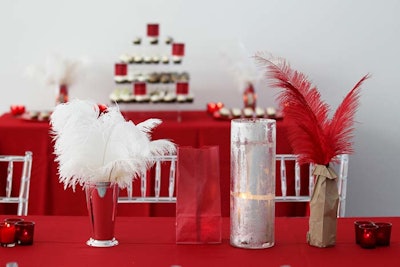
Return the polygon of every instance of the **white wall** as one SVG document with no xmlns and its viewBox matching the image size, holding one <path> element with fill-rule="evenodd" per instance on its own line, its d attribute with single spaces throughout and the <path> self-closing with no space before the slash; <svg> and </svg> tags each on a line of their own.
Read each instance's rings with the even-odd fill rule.
<svg viewBox="0 0 400 267">
<path fill-rule="evenodd" d="M 307 74 L 320 90 L 323 98 L 335 108 L 342 98 L 365 73 L 372 73 L 372 78 L 365 83 L 362 90 L 361 105 L 357 114 L 355 153 L 351 158 L 348 189 L 347 216 L 365 216 L 400 215 L 400 184 L 399 169 L 400 133 L 399 112 L 400 82 L 397 76 L 400 66 L 400 37 L 400 1 L 394 0 L 379 1 L 375 0 L 332 1 L 310 0 L 269 0 L 251 1 L 177 0 L 115 0 L 111 1 L 77 0 L 60 1 L 46 0 L 19 0 L 15 1 L 2 1 L 0 12 L 0 71 L 1 91 L 0 106 L 1 112 L 7 110 L 10 104 L 23 103 L 30 109 L 44 109 L 53 107 L 53 91 L 24 76 L 25 69 L 32 64 L 43 64 L 47 56 L 57 53 L 68 58 L 87 57 L 90 61 L 85 78 L 71 88 L 71 97 L 89 98 L 108 103 L 108 96 L 113 88 L 113 64 L 121 53 L 127 52 L 134 37 L 145 34 L 145 25 L 149 22 L 160 22 L 161 34 L 169 34 L 178 40 L 186 43 L 186 56 L 184 66 L 191 74 L 191 90 L 196 95 L 195 103 L 181 107 L 187 109 L 204 109 L 207 102 L 220 100 L 230 107 L 241 106 L 240 95 L 235 81 L 221 55 L 221 51 L 234 57 L 239 55 L 237 48 L 240 42 L 246 46 L 250 55 L 257 51 L 269 51 L 290 61 L 293 67 Z M 263 84 L 256 87 L 259 97 L 259 106 L 273 106 L 276 92 Z M 140 108 L 171 109 L 175 106 L 153 106 L 140 106 Z M 123 108 L 138 109 L 137 105 Z"/>
</svg>

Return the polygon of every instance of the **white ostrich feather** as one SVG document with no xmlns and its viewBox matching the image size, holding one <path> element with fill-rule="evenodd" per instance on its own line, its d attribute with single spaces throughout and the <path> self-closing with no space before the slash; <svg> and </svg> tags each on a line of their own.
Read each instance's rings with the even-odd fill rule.
<svg viewBox="0 0 400 267">
<path fill-rule="evenodd" d="M 137 124 L 138 129 L 145 133 L 150 137 L 151 131 L 160 124 L 163 122 L 159 119 L 149 119 L 145 121 Z"/>
<path fill-rule="evenodd" d="M 82 73 L 82 67 L 88 63 L 88 60 L 83 58 L 81 59 L 74 60 L 61 57 L 60 55 L 55 54 L 47 57 L 44 65 L 32 65 L 27 67 L 26 72 L 27 76 L 38 80 L 41 84 L 54 86 L 65 85 L 69 86 L 75 82 L 79 77 Z"/>
<path fill-rule="evenodd" d="M 152 156 L 175 153 L 175 144 L 167 140 L 150 140 L 150 134 L 152 129 L 162 122 L 157 119 L 151 119 L 136 125 L 131 121 L 126 121 L 117 107 L 109 107 L 105 113 L 100 114 L 99 108 L 95 102 L 79 100 L 78 99 L 57 106 L 51 116 L 52 133 L 55 141 L 54 149 L 56 156 L 56 160 L 59 164 L 59 178 L 66 188 L 71 186 L 74 190 L 77 184 L 84 186 L 87 182 L 110 182 L 117 183 L 122 189 L 133 179 L 147 170 L 153 162 Z"/>
<path fill-rule="evenodd" d="M 231 53 L 227 52 L 227 49 L 221 52 L 223 62 L 226 68 L 231 74 L 236 81 L 239 92 L 242 93 L 248 87 L 249 83 L 253 84 L 254 86 L 264 78 L 264 74 L 260 71 L 254 63 L 253 56 L 248 50 L 242 42 L 238 42 L 237 46 L 234 49 Z"/>
</svg>

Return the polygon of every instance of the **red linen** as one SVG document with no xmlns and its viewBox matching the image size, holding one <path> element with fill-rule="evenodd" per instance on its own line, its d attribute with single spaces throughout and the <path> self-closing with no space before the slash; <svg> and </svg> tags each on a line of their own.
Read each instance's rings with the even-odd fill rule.
<svg viewBox="0 0 400 267">
<path fill-rule="evenodd" d="M 53 143 L 50 134 L 50 127 L 48 122 L 34 122 L 15 117 L 8 113 L 0 116 L 0 154 L 21 154 L 30 149 L 33 153 L 33 160 L 29 209 L 28 213 L 34 215 L 87 215 L 84 192 L 79 186 L 74 193 L 71 189 L 64 190 L 63 185 L 59 183 L 57 173 L 57 165 L 54 161 L 55 157 L 53 153 Z M 204 146 L 219 146 L 220 160 L 219 158 L 220 174 L 221 202 L 222 216 L 229 216 L 230 182 L 230 121 L 216 120 L 205 111 L 135 111 L 123 112 L 124 116 L 136 124 L 150 118 L 161 118 L 164 122 L 154 130 L 152 135 L 153 139 L 168 138 L 180 146 L 191 146 L 196 148 Z M 143 216 L 175 216 L 175 204 L 130 204 L 128 205 L 118 205 L 118 215 Z M 276 210 L 276 216 L 304 216 L 305 203 L 290 204 L 286 203 L 277 203 Z M 277 120 L 277 153 L 292 153 L 286 137 L 287 129 L 287 123 L 283 120 Z M 0 204 L 0 214 L 12 214 L 16 208 L 9 209 Z M 288 191 L 295 187 L 288 184 Z"/>
<path fill-rule="evenodd" d="M 298 267 L 322 266 L 326 267 L 349 266 L 397 266 L 400 249 L 400 217 L 390 218 L 367 218 L 373 221 L 386 221 L 394 223 L 390 247 L 378 247 L 374 249 L 364 249 L 355 243 L 354 224 L 355 218 L 339 218 L 337 242 L 335 247 L 322 249 L 310 246 L 306 243 L 305 237 L 308 229 L 308 218 L 288 218 L 282 217 L 276 218 L 275 231 L 275 246 L 267 249 L 253 250 L 236 248 L 229 245 L 229 218 L 223 218 L 222 237 L 222 243 L 210 245 L 176 245 L 175 240 L 175 219 L 162 217 L 117 217 L 115 235 L 120 245 L 110 248 L 97 248 L 89 247 L 85 243 L 90 236 L 90 225 L 88 216 L 29 216 L 25 218 L 36 222 L 34 242 L 33 246 L 18 246 L 11 248 L 0 248 L 0 266 L 5 266 L 6 262 L 16 261 L 21 266 L 74 266 L 78 267 L 83 266 L 138 266 L 142 267 L 153 266 L 170 266 L 175 265 L 195 267 L 199 266 L 277 266 L 288 265 Z M 7 216 L 0 216 L 1 221 Z"/>
</svg>

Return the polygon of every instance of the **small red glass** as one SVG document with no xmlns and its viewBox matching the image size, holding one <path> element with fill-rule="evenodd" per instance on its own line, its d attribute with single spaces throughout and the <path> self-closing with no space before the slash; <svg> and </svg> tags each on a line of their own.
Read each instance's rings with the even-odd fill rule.
<svg viewBox="0 0 400 267">
<path fill-rule="evenodd" d="M 210 103 L 207 103 L 207 112 L 211 114 L 213 114 L 215 112 L 216 108 L 216 103 L 212 102 L 208 102 Z"/>
<path fill-rule="evenodd" d="M 185 54 L 185 44 L 183 43 L 173 43 L 172 46 L 172 55 L 175 56 L 183 57 Z"/>
<path fill-rule="evenodd" d="M 155 23 L 150 23 L 148 24 L 147 25 L 147 35 L 149 39 L 149 43 L 152 45 L 154 45 L 158 44 L 159 28 L 159 24 Z"/>
<path fill-rule="evenodd" d="M 134 89 L 133 87 L 134 95 L 145 95 L 147 94 L 146 83 L 144 82 L 136 82 L 138 83 L 134 83 Z"/>
<path fill-rule="evenodd" d="M 4 247 L 14 247 L 16 243 L 15 240 L 16 230 L 16 226 L 13 224 L 6 222 L 0 222 L 0 245 Z"/>
<path fill-rule="evenodd" d="M 176 94 L 179 95 L 187 95 L 189 92 L 189 86 L 188 82 L 177 82 L 176 85 Z"/>
<path fill-rule="evenodd" d="M 114 72 L 115 76 L 126 76 L 128 72 L 128 65 L 125 63 L 115 63 Z"/>
<path fill-rule="evenodd" d="M 213 114 L 217 111 L 223 107 L 224 107 L 224 104 L 221 102 L 216 102 L 218 103 L 213 102 L 209 102 L 207 105 L 207 111 L 209 114 Z"/>
<path fill-rule="evenodd" d="M 147 24 L 147 36 L 152 37 L 158 37 L 159 35 L 159 24 L 155 23 L 151 23 Z"/>
<path fill-rule="evenodd" d="M 173 63 L 178 64 L 180 64 L 181 63 L 183 58 L 185 54 L 185 44 L 183 43 L 173 43 L 172 45 L 172 49 Z"/>
<path fill-rule="evenodd" d="M 378 227 L 376 234 L 376 245 L 379 246 L 389 246 L 390 244 L 391 233 L 392 223 L 386 222 L 375 222 L 375 226 L 376 224 Z"/>
<path fill-rule="evenodd" d="M 361 230 L 360 242 L 360 246 L 363 248 L 368 248 L 368 249 L 377 247 L 376 246 L 376 237 L 378 226 L 374 224 L 363 224 L 359 225 L 359 227 Z"/>
<path fill-rule="evenodd" d="M 23 105 L 11 105 L 10 107 L 10 111 L 12 115 L 17 116 L 21 115 L 25 113 L 25 106 Z"/>
<path fill-rule="evenodd" d="M 17 241 L 19 245 L 31 245 L 33 244 L 34 236 L 34 231 L 35 223 L 31 221 L 20 221 L 22 222 L 17 222 L 15 225 L 16 229 L 16 233 Z"/>
<path fill-rule="evenodd" d="M 369 225 L 373 225 L 374 223 L 371 221 L 356 221 L 354 222 L 355 230 L 355 236 L 356 244 L 360 244 L 361 237 L 362 235 L 362 231 L 360 227 L 358 226 L 365 224 Z"/>
<path fill-rule="evenodd" d="M 9 218 L 3 219 L 5 220 L 3 221 L 9 224 L 14 225 L 18 222 L 24 221 L 24 219 L 15 217 L 13 217 Z M 15 233 L 15 243 L 17 243 L 17 237 Z"/>
</svg>

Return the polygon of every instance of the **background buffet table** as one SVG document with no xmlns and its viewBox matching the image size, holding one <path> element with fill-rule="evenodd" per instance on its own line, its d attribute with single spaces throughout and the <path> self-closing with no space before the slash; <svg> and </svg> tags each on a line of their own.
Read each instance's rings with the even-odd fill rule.
<svg viewBox="0 0 400 267">
<path fill-rule="evenodd" d="M 83 190 L 79 186 L 74 193 L 71 188 L 64 191 L 63 185 L 59 183 L 57 173 L 57 165 L 54 161 L 53 144 L 48 121 L 34 121 L 12 116 L 7 113 L 0 116 L 0 154 L 22 154 L 27 150 L 33 151 L 33 161 L 29 209 L 29 214 L 38 215 L 87 215 Z M 205 111 L 131 111 L 122 112 L 127 119 L 137 123 L 150 118 L 161 118 L 164 122 L 154 130 L 152 135 L 153 139 L 170 139 L 180 146 L 190 146 L 197 147 L 215 145 L 219 146 L 220 152 L 220 175 L 222 212 L 223 216 L 229 216 L 230 154 L 230 120 L 216 120 Z M 175 216 L 175 204 L 138 204 L 131 204 L 127 205 L 121 204 L 118 208 L 119 215 L 156 216 Z M 287 125 L 284 120 L 277 120 L 277 153 L 292 153 L 286 138 Z M 304 215 L 305 210 L 304 203 L 294 205 L 290 204 L 278 203 L 276 211 L 277 215 L 292 216 Z M 0 213 L 10 214 L 14 212 L 5 207 L 0 206 Z"/>
</svg>

